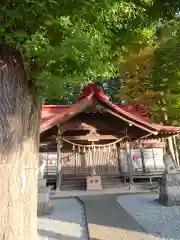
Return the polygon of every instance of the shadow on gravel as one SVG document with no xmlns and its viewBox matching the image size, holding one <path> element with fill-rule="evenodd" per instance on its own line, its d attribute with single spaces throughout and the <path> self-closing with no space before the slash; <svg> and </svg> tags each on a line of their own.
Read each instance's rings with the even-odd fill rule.
<svg viewBox="0 0 180 240">
<path fill-rule="evenodd" d="M 98 196 L 93 196 L 83 197 L 79 198 L 84 202 L 86 208 L 86 212 L 89 226 L 91 225 L 96 226 L 99 228 L 99 226 L 104 226 L 108 228 L 111 232 L 111 229 L 121 229 L 126 231 L 124 232 L 130 232 L 147 233 L 128 213 L 117 203 L 116 199 L 116 195 L 100 195 Z"/>
</svg>

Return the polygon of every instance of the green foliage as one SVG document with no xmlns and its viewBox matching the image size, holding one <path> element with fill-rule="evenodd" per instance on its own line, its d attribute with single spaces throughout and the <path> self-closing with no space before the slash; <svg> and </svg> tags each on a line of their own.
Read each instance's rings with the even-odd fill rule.
<svg viewBox="0 0 180 240">
<path fill-rule="evenodd" d="M 152 1 L 100 0 L 74 0 L 70 1 L 44 0 L 12 0 L 4 1 L 2 0 L 0 4 L 1 11 L 0 16 L 1 27 L 0 28 L 0 42 L 8 44 L 18 49 L 24 54 L 28 71 L 28 77 L 37 87 L 42 89 L 46 98 L 57 98 L 66 93 L 65 84 L 71 84 L 75 85 L 91 81 L 103 76 L 104 77 L 115 76 L 119 67 L 117 63 L 119 59 L 123 59 L 124 55 L 144 44 L 151 38 L 153 23 L 147 13 L 152 4 Z"/>
<path fill-rule="evenodd" d="M 164 19 L 169 20 L 173 19 L 175 15 L 179 13 L 180 8 L 180 4 L 179 0 L 154 0 L 153 3 L 149 9 L 148 12 L 151 17 L 151 18 L 160 20 Z"/>
<path fill-rule="evenodd" d="M 167 113 L 168 117 L 168 123 L 179 124 L 180 116 L 180 22 L 177 18 L 177 20 L 172 22 L 164 28 L 165 32 L 164 36 L 159 42 L 157 47 L 154 53 L 154 67 L 152 73 L 152 78 L 153 90 L 159 93 L 158 101 L 162 108 Z"/>
<path fill-rule="evenodd" d="M 120 100 L 116 96 L 118 92 L 120 87 L 121 87 L 121 79 L 118 77 L 112 77 L 110 78 L 102 78 L 98 79 L 95 83 L 102 88 L 104 93 L 108 98 L 110 101 L 116 104 L 120 104 Z"/>
<path fill-rule="evenodd" d="M 139 50 L 148 47 L 153 41 L 157 46 L 154 55 L 154 67 L 150 74 L 153 80 L 147 84 L 152 87 L 151 91 L 158 91 L 160 97 L 158 101 L 163 107 L 171 98 L 171 105 L 175 106 L 179 106 L 179 41 L 179 24 L 166 28 L 167 24 L 164 20 L 169 21 L 179 16 L 179 1 L 157 0 L 134 0 L 130 1 L 122 0 L 74 0 L 68 1 L 46 0 L 2 0 L 0 4 L 0 43 L 8 44 L 17 49 L 24 55 L 28 78 L 43 94 L 46 99 L 60 99 L 65 102 L 69 101 L 74 103 L 75 92 L 79 93 L 79 88 L 83 84 L 101 79 L 111 78 L 110 83 L 102 83 L 106 89 L 112 88 L 112 92 L 106 93 L 111 97 L 111 101 L 115 101 L 116 86 L 111 77 L 117 76 L 122 74 L 122 64 L 129 54 L 139 54 Z M 165 27 L 161 23 L 154 36 L 156 25 L 163 22 Z M 162 92 L 166 93 L 167 99 L 161 94 Z M 141 87 L 141 92 L 145 87 Z"/>
<path fill-rule="evenodd" d="M 129 55 L 124 62 L 121 73 L 124 80 L 124 85 L 120 92 L 120 96 L 132 103 L 133 102 L 142 103 L 146 105 L 151 113 L 153 120 L 157 122 L 163 122 L 175 125 L 179 125 L 180 117 L 180 46 L 180 21 L 178 15 L 172 20 L 167 20 L 158 26 L 156 34 L 152 40 L 152 44 L 147 47 L 143 47 L 139 53 Z"/>
<path fill-rule="evenodd" d="M 83 87 L 84 87 L 83 84 L 76 85 L 68 84 L 64 84 L 64 88 L 65 90 L 63 95 L 57 99 L 55 98 L 50 99 L 46 101 L 46 104 L 57 104 L 68 105 L 75 104 L 77 101 L 80 93 Z M 120 104 L 119 103 L 119 102 L 116 95 L 118 92 L 121 85 L 121 80 L 117 77 L 113 77 L 111 78 L 99 78 L 99 79 L 95 81 L 95 84 L 100 87 L 103 88 L 104 93 L 109 99 L 111 101 L 114 103 Z"/>
</svg>

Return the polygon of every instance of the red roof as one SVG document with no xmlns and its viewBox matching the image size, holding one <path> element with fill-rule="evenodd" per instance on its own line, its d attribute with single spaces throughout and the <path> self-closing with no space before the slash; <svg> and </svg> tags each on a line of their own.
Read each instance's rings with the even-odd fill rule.
<svg viewBox="0 0 180 240">
<path fill-rule="evenodd" d="M 180 132 L 180 127 L 165 126 L 163 125 L 153 123 L 150 121 L 148 113 L 143 105 L 130 105 L 132 104 L 122 105 L 118 106 L 110 102 L 105 95 L 101 88 L 99 88 L 94 84 L 89 84 L 85 89 L 84 87 L 82 94 L 81 94 L 77 103 L 71 106 L 67 105 L 44 105 L 42 108 L 41 123 L 40 128 L 40 132 L 43 132 L 55 125 L 65 120 L 65 118 L 69 117 L 75 113 L 83 111 L 83 108 L 87 107 L 88 103 L 91 104 L 91 103 L 95 97 L 97 99 L 115 112 L 123 119 L 130 122 L 135 125 L 141 128 L 146 128 L 150 132 L 156 134 L 159 132 L 163 132 L 176 133 Z"/>
<path fill-rule="evenodd" d="M 42 106 L 41 121 L 41 127 L 44 123 L 45 124 L 54 117 L 58 114 L 66 112 L 71 106 L 65 105 L 44 105 Z"/>
<path fill-rule="evenodd" d="M 126 104 L 122 105 L 119 105 L 118 107 L 129 113 L 130 113 L 139 118 L 141 118 L 146 121 L 149 122 L 150 122 L 150 120 L 148 112 L 144 105 L 140 104 Z"/>
</svg>

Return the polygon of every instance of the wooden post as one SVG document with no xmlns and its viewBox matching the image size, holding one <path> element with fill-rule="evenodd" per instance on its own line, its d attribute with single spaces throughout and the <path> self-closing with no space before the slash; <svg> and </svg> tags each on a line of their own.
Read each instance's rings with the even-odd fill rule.
<svg viewBox="0 0 180 240">
<path fill-rule="evenodd" d="M 175 162 L 175 155 L 173 146 L 172 137 L 168 137 L 168 147 L 171 153 L 174 160 Z"/>
<path fill-rule="evenodd" d="M 92 147 L 92 151 L 90 153 L 90 159 L 92 167 L 92 170 L 91 175 L 94 176 L 96 175 L 96 172 L 94 166 L 94 154 L 95 156 L 94 152 L 94 148 Z M 94 145 L 94 142 L 92 142 L 92 146 Z"/>
<path fill-rule="evenodd" d="M 127 156 L 128 165 L 129 175 L 129 186 L 130 188 L 133 183 L 132 170 L 132 166 L 131 153 L 130 146 L 129 142 L 126 142 L 126 146 Z"/>
<path fill-rule="evenodd" d="M 177 167 L 179 167 L 179 155 L 177 146 L 176 137 L 177 136 L 173 136 L 173 141 L 175 156 L 177 164 Z"/>
<path fill-rule="evenodd" d="M 61 144 L 60 133 L 60 129 L 58 128 L 57 143 L 57 162 L 56 177 L 56 190 L 60 190 L 61 182 L 61 166 L 60 162 L 61 154 Z"/>
<path fill-rule="evenodd" d="M 116 146 L 118 157 L 118 167 L 119 173 L 122 173 L 123 169 L 122 168 L 120 155 L 121 147 L 120 149 L 120 144 L 116 144 Z"/>
<path fill-rule="evenodd" d="M 153 148 L 153 147 L 152 145 L 152 150 L 153 160 L 155 171 L 157 168 L 156 167 L 155 156 Z"/>
<path fill-rule="evenodd" d="M 166 153 L 167 146 L 167 142 L 164 138 L 162 141 L 164 142 L 163 151 L 163 157 L 167 152 Z"/>
<path fill-rule="evenodd" d="M 143 147 L 141 142 L 139 146 L 140 147 L 140 151 L 142 163 L 143 172 L 146 172 L 146 168 L 144 158 Z"/>
<path fill-rule="evenodd" d="M 48 145 L 46 148 L 46 165 L 47 169 L 46 174 L 46 178 L 48 178 L 49 166 L 49 154 Z"/>
<path fill-rule="evenodd" d="M 173 160 L 175 164 L 176 165 L 177 165 L 175 153 L 173 143 L 173 137 L 168 137 L 168 147 L 173 159 Z"/>
</svg>

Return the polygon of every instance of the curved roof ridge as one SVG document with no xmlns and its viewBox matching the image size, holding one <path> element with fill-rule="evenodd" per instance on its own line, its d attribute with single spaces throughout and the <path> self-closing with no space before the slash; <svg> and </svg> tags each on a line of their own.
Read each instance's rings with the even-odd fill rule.
<svg viewBox="0 0 180 240">
<path fill-rule="evenodd" d="M 65 116 L 72 116 L 76 113 L 81 111 L 90 104 L 94 97 L 101 101 L 104 104 L 110 108 L 115 112 L 120 115 L 125 119 L 127 119 L 127 121 L 131 121 L 132 123 L 136 123 L 140 127 L 141 125 L 145 127 L 155 134 L 157 134 L 155 132 L 180 132 L 180 127 L 166 126 L 159 124 L 153 123 L 139 116 L 125 110 L 119 106 L 116 105 L 109 101 L 107 97 L 105 95 L 102 89 L 103 88 L 98 87 L 94 84 L 89 84 L 89 85 L 83 88 L 82 93 L 81 93 L 77 103 L 73 105 L 46 105 L 42 107 L 42 116 L 41 121 L 40 132 L 42 132 L 57 124 L 58 121 L 63 121 Z M 53 113 L 52 109 L 56 109 L 62 110 L 56 113 L 55 112 Z M 43 110 L 47 110 L 49 109 L 49 113 L 48 110 L 44 116 L 43 115 Z M 45 115 L 47 115 L 49 114 L 49 118 Z"/>
</svg>

